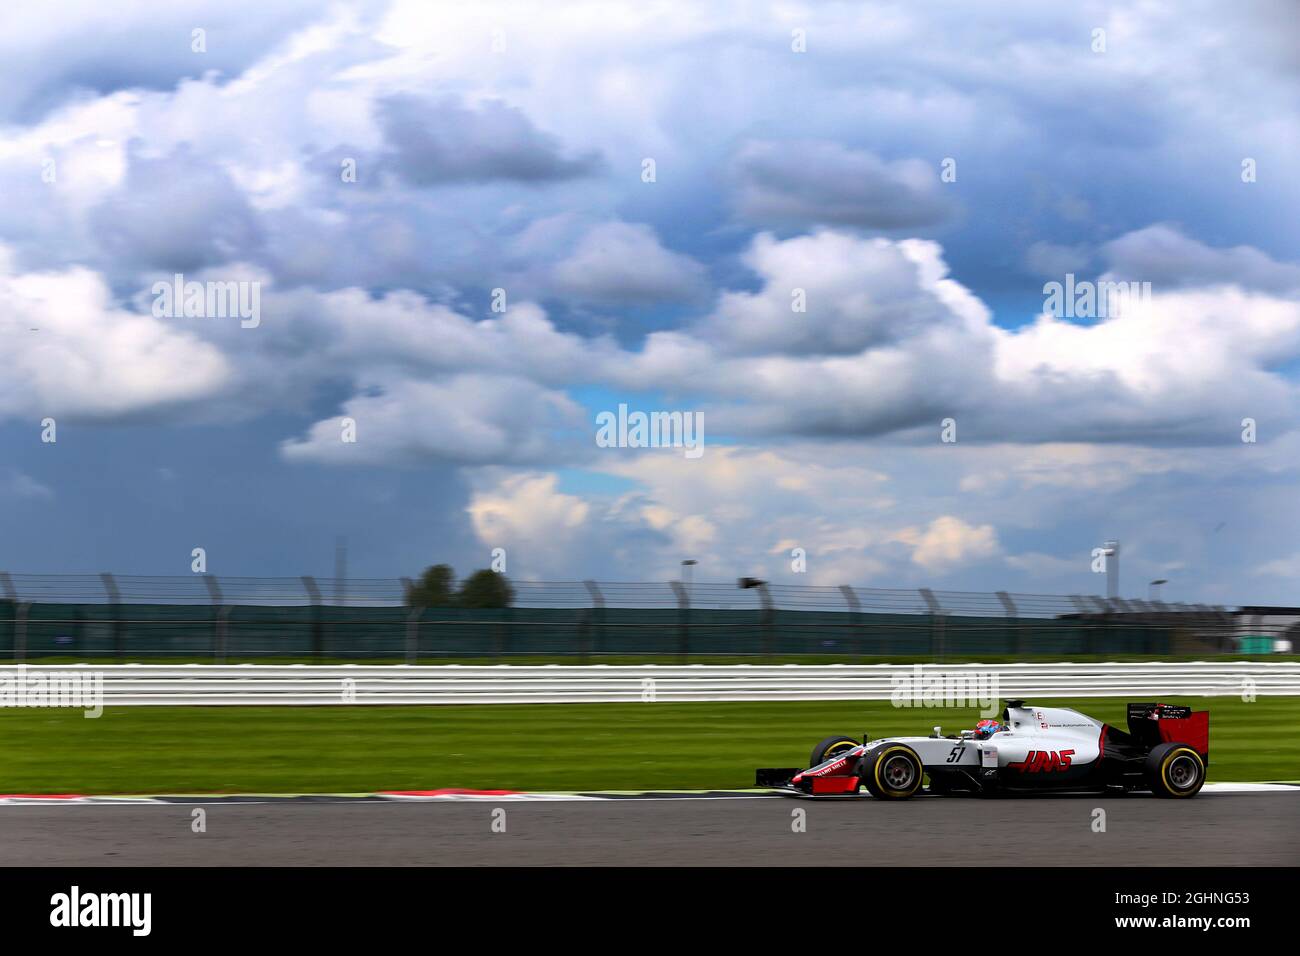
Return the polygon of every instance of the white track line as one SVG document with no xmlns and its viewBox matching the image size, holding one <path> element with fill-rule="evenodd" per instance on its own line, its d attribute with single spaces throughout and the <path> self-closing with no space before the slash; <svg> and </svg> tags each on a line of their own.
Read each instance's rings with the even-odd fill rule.
<svg viewBox="0 0 1300 956">
<path fill-rule="evenodd" d="M 673 793 L 661 791 L 649 791 L 643 794 L 620 793 L 616 795 L 603 795 L 597 792 L 578 794 L 559 793 L 467 794 L 442 794 L 418 795 L 382 794 L 383 802 L 462 802 L 485 803 L 516 802 L 605 802 L 666 801 L 769 799 L 775 796 L 799 797 L 803 795 L 778 791 L 762 793 L 750 791 L 715 791 Z M 0 797 L 0 806 L 98 806 L 115 805 L 190 806 L 201 805 L 224 806 L 264 806 L 276 803 L 303 805 L 330 801 L 258 800 L 222 800 L 196 795 L 193 801 L 164 800 L 152 797 L 82 796 L 74 797 Z M 1300 785 L 1274 783 L 1223 782 L 1205 784 L 1203 791 L 1217 794 L 1236 794 L 1289 792 L 1300 795 Z M 871 800 L 865 795 L 843 795 L 840 800 Z M 381 802 L 342 798 L 337 803 L 376 803 Z"/>
</svg>

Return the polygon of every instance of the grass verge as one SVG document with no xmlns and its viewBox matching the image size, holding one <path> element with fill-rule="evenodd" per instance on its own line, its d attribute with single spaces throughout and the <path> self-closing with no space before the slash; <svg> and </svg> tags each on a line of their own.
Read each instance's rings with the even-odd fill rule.
<svg viewBox="0 0 1300 956">
<path fill-rule="evenodd" d="M 0 739 L 5 740 L 0 792 L 120 794 L 247 792 L 348 792 L 456 787 L 531 790 L 740 788 L 752 785 L 754 767 L 803 765 L 814 742 L 832 733 L 921 734 L 940 723 L 948 733 L 975 724 L 974 709 L 896 709 L 888 701 L 816 702 L 484 705 L 408 707 L 137 707 L 106 709 L 98 720 L 70 710 L 0 710 Z M 1300 762 L 1300 698 L 1264 698 L 1248 704 L 1234 698 L 1178 699 L 1211 712 L 1211 781 L 1295 780 Z M 1125 700 L 1107 699 L 1034 701 L 1072 707 L 1124 727 Z"/>
</svg>

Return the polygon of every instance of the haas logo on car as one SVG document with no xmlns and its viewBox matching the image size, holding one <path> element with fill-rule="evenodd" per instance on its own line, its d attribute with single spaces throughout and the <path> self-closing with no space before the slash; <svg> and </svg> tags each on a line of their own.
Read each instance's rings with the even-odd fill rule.
<svg viewBox="0 0 1300 956">
<path fill-rule="evenodd" d="M 1075 752 L 1072 748 L 1060 751 L 1029 751 L 1024 761 L 1008 763 L 1008 768 L 1023 772 L 1039 772 L 1062 771 L 1068 770 L 1071 765 L 1071 759 Z"/>
</svg>

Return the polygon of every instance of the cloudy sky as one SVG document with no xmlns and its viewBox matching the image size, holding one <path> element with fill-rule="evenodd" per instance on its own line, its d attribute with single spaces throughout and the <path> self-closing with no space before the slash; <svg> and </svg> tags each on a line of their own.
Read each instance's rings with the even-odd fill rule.
<svg viewBox="0 0 1300 956">
<path fill-rule="evenodd" d="M 691 557 L 700 581 L 758 574 L 786 583 L 1099 593 L 1090 552 L 1108 537 L 1122 541 L 1125 594 L 1165 577 L 1170 600 L 1296 604 L 1300 562 L 1300 55 L 1288 2 L 923 2 L 322 3 L 221 3 L 8 5 L 0 16 L 0 569 L 185 574 L 198 546 L 215 574 L 330 574 L 336 538 L 346 537 L 354 576 L 406 575 L 439 560 L 467 572 L 504 547 L 511 577 L 540 580 L 667 580 Z M 596 417 L 619 408 L 701 414 L 706 451 L 598 447 Z M 261 319 L 157 315 L 155 285 L 180 273 L 189 281 L 256 283 Z M 1045 283 L 1149 282 L 1150 293 L 1103 317 L 1047 315 Z"/>
</svg>

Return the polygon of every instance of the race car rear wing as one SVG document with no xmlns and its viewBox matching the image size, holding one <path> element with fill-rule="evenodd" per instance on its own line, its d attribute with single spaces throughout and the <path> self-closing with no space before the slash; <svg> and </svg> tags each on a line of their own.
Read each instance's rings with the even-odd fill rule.
<svg viewBox="0 0 1300 956">
<path fill-rule="evenodd" d="M 1209 711 L 1194 711 L 1189 707 L 1156 703 L 1128 703 L 1127 721 L 1130 734 L 1145 746 L 1152 747 L 1163 742 L 1174 742 L 1185 743 L 1197 750 L 1203 759 L 1208 760 Z"/>
</svg>

